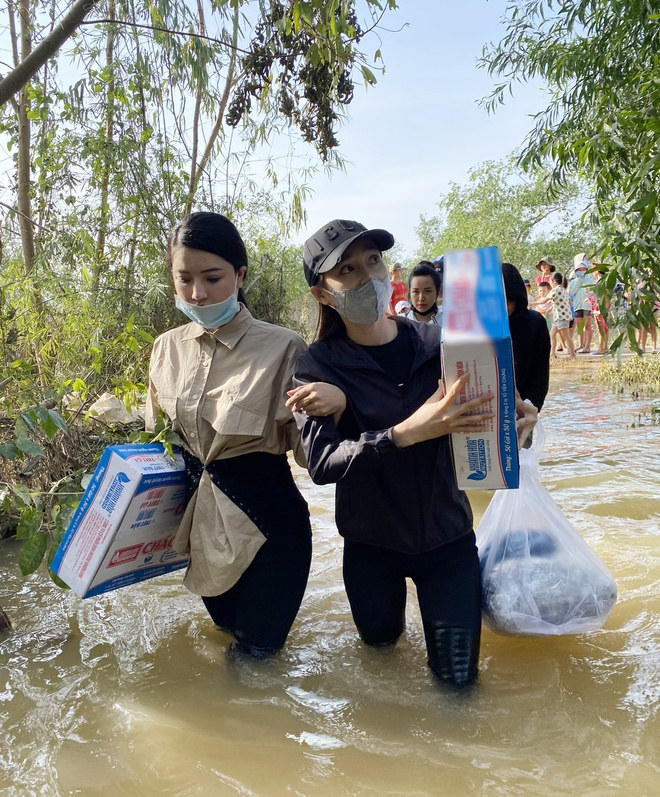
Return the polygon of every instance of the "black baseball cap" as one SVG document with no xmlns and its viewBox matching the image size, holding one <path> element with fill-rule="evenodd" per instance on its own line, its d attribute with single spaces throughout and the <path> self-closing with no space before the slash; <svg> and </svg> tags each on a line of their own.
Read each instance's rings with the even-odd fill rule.
<svg viewBox="0 0 660 797">
<path fill-rule="evenodd" d="M 356 241 L 362 238 L 369 238 L 381 252 L 390 249 L 394 244 L 394 238 L 392 234 L 382 229 L 368 229 L 363 225 L 355 221 L 340 219 L 335 219 L 322 227 L 318 231 L 305 241 L 303 255 L 303 266 L 306 279 L 310 287 L 318 281 L 319 275 L 330 270 L 339 263 L 348 247 Z"/>
</svg>

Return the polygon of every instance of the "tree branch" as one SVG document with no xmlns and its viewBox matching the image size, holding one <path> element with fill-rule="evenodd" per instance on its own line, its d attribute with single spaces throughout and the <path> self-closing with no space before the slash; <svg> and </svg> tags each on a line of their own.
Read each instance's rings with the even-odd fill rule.
<svg viewBox="0 0 660 797">
<path fill-rule="evenodd" d="M 246 55 L 250 54 L 250 51 L 238 47 L 224 40 L 215 38 L 204 34 L 190 32 L 131 22 L 124 20 L 99 19 L 87 20 L 80 24 L 86 25 L 101 24 L 115 24 L 140 29 L 199 39 L 221 45 L 227 48 Z"/>
<path fill-rule="evenodd" d="M 8 101 L 29 82 L 34 75 L 57 51 L 81 24 L 84 18 L 96 4 L 99 0 L 76 0 L 70 11 L 46 38 L 25 58 L 0 81 L 0 107 Z"/>
</svg>

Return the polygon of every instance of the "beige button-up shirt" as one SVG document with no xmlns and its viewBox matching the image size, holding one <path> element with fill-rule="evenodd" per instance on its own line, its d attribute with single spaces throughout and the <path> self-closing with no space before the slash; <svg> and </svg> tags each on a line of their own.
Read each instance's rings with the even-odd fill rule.
<svg viewBox="0 0 660 797">
<path fill-rule="evenodd" d="M 231 322 L 212 333 L 194 322 L 165 332 L 155 340 L 150 362 L 150 382 L 145 422 L 147 430 L 153 430 L 158 407 L 162 408 L 190 452 L 204 464 L 253 452 L 280 454 L 292 449 L 299 464 L 305 465 L 298 434 L 291 411 L 284 406 L 297 357 L 305 348 L 305 342 L 293 331 L 256 320 L 244 306 Z M 213 484 L 205 470 L 184 514 L 174 541 L 176 551 L 190 553 L 190 562 L 184 578 L 185 586 L 196 594 L 210 596 L 221 594 L 234 585 L 266 539 L 249 517 Z"/>
</svg>

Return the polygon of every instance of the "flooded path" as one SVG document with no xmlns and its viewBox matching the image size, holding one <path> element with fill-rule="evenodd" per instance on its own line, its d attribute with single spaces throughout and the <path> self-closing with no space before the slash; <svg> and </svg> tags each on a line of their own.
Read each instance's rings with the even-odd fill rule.
<svg viewBox="0 0 660 797">
<path fill-rule="evenodd" d="M 475 795 L 579 795 L 585 797 L 658 794 L 660 787 L 658 760 L 660 667 L 658 628 L 660 428 L 627 428 L 645 405 L 585 379 L 589 368 L 554 368 L 550 396 L 544 414 L 546 439 L 542 479 L 567 516 L 607 564 L 618 583 L 619 599 L 604 629 L 584 636 L 537 639 L 503 637 L 484 630 L 479 684 L 467 694 L 451 694 L 435 683 L 426 667 L 422 629 L 413 600 L 409 603 L 408 632 L 392 652 L 367 649 L 358 642 L 340 579 L 340 543 L 333 526 L 333 487 L 315 487 L 300 469 L 295 474 L 311 506 L 315 529 L 313 570 L 303 606 L 285 650 L 271 661 L 257 662 L 227 656 L 228 637 L 213 627 L 199 600 L 180 586 L 180 572 L 84 601 L 53 586 L 41 574 L 24 581 L 17 572 L 15 540 L 0 543 L 0 602 L 14 623 L 15 633 L 0 643 L 0 793 L 6 797 L 200 795 Z M 476 516 L 487 506 L 488 494 L 471 494 Z"/>
</svg>

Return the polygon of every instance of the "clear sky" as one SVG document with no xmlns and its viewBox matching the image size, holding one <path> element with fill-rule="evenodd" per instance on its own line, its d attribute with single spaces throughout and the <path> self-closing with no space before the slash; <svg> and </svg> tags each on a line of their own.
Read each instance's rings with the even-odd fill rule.
<svg viewBox="0 0 660 797">
<path fill-rule="evenodd" d="M 346 174 L 318 175 L 309 185 L 315 192 L 306 204 L 307 220 L 300 240 L 334 217 L 353 218 L 370 227 L 383 227 L 391 231 L 407 256 L 412 256 L 417 246 L 415 230 L 421 214 L 432 215 L 437 211 L 437 201 L 450 181 L 466 183 L 469 169 L 486 160 L 498 160 L 515 151 L 533 125 L 530 115 L 546 107 L 542 90 L 537 86 L 523 86 L 492 116 L 477 101 L 489 93 L 494 81 L 475 64 L 486 42 L 498 42 L 504 34 L 503 18 L 506 0 L 399 0 L 399 10 L 388 14 L 380 38 L 386 70 L 374 88 L 357 87 L 349 112 L 350 117 L 339 132 L 340 150 L 347 163 Z M 378 38 L 372 36 L 362 44 L 371 51 L 378 47 Z"/>
</svg>

